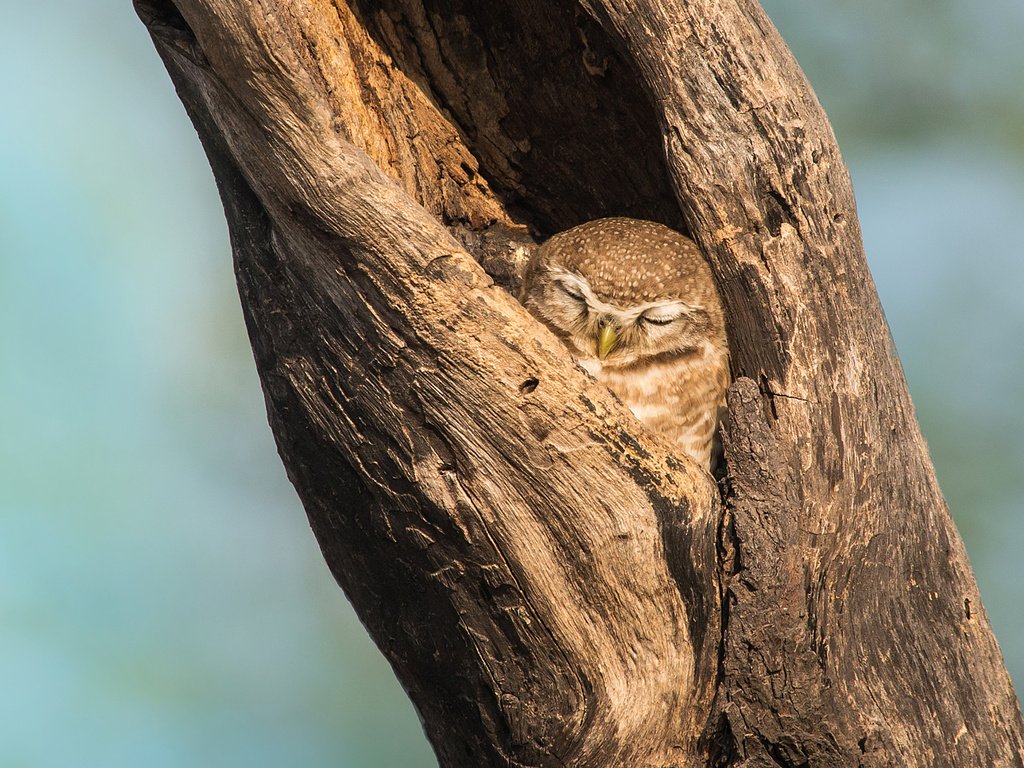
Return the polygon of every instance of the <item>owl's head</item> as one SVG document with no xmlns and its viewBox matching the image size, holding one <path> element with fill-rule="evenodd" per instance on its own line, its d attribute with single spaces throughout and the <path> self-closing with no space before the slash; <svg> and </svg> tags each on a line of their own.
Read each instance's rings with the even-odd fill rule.
<svg viewBox="0 0 1024 768">
<path fill-rule="evenodd" d="M 708 264 L 692 240 L 660 224 L 623 217 L 594 220 L 553 236 L 538 249 L 525 272 L 520 298 L 525 306 L 563 340 L 577 359 L 599 359 L 604 367 L 624 368 L 655 359 L 726 350 L 726 340 L 722 307 Z"/>
</svg>

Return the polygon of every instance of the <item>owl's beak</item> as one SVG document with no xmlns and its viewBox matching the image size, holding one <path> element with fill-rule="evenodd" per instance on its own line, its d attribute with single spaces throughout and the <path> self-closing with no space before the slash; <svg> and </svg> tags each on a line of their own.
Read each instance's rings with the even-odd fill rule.
<svg viewBox="0 0 1024 768">
<path fill-rule="evenodd" d="M 599 326 L 596 348 L 598 358 L 604 360 L 610 352 L 614 350 L 618 343 L 618 335 L 614 326 L 607 324 L 603 324 Z"/>
</svg>

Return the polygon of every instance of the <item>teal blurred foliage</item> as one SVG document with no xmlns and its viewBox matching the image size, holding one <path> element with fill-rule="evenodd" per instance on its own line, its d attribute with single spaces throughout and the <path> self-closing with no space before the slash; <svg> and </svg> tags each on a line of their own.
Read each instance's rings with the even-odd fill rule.
<svg viewBox="0 0 1024 768">
<path fill-rule="evenodd" d="M 328 573 L 273 447 L 235 293 L 225 227 L 209 168 L 162 65 L 126 0 L 0 2 L 0 258 L 0 717 L 2 766 L 344 766 L 350 768 L 435 766 L 413 710 Z M 1024 95 L 1017 77 L 1024 69 L 1024 9 L 1012 0 L 863 2 L 770 0 L 767 9 L 796 53 L 832 119 L 855 183 L 869 258 L 947 499 L 969 549 L 987 607 L 1013 676 L 1024 680 L 1024 583 L 1015 560 L 1024 549 L 1024 410 L 1015 395 L 1024 376 L 1024 252 L 1012 232 L 1024 207 Z"/>
</svg>

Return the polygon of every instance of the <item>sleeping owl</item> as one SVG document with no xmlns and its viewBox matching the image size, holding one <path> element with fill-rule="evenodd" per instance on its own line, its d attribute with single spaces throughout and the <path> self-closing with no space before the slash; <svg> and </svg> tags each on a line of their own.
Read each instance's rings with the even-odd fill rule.
<svg viewBox="0 0 1024 768">
<path fill-rule="evenodd" d="M 591 221 L 553 236 L 536 251 L 525 271 L 519 300 L 563 341 L 580 365 L 601 382 L 607 385 L 642 422 L 661 434 L 705 469 L 712 469 L 717 451 L 717 429 L 729 380 L 728 351 L 722 305 L 708 265 L 694 241 L 658 223 L 628 218 L 609 218 Z"/>
</svg>

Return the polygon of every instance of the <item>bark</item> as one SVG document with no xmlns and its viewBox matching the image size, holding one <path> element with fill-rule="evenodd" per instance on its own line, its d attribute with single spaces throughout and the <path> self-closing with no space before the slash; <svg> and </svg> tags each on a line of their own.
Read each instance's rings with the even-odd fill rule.
<svg viewBox="0 0 1024 768">
<path fill-rule="evenodd" d="M 964 552 L 941 496 L 864 259 L 850 182 L 821 108 L 781 39 L 753 0 L 292 0 L 135 0 L 213 165 L 228 219 L 242 304 L 278 447 L 330 567 L 413 699 L 442 766 L 1023 765 L 1024 723 Z M 721 485 L 668 449 L 583 371 L 507 292 L 532 241 L 585 220 L 623 214 L 658 220 L 690 233 L 706 249 L 726 303 L 735 376 L 726 436 L 727 476 Z"/>
</svg>

